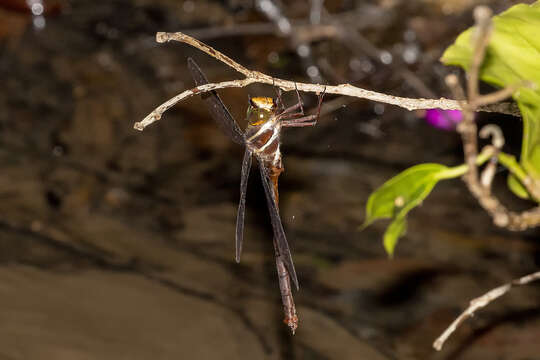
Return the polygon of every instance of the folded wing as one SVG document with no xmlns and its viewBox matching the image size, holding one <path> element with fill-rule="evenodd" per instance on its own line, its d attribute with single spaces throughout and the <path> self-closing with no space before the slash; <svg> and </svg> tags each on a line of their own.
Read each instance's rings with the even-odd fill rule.
<svg viewBox="0 0 540 360">
<path fill-rule="evenodd" d="M 240 199 L 237 216 L 236 231 L 236 262 L 240 262 L 241 253 L 242 251 L 243 239 L 244 227 L 245 209 L 247 186 L 250 171 L 252 160 L 252 152 L 246 147 L 242 165 L 241 174 Z"/>
<path fill-rule="evenodd" d="M 259 167 L 262 181 L 268 205 L 275 239 L 276 239 L 278 255 L 283 260 L 291 278 L 298 291 L 299 288 L 298 281 L 290 251 L 280 217 L 276 199 L 273 192 L 273 188 L 270 182 L 270 178 L 268 171 L 262 163 L 259 163 Z"/>
<path fill-rule="evenodd" d="M 216 91 L 210 91 L 212 92 L 205 93 L 201 95 L 202 99 L 205 101 L 213 119 L 215 120 L 222 131 L 226 134 L 236 143 L 241 144 L 245 144 L 244 136 L 238 125 L 218 95 Z M 192 58 L 188 58 L 188 67 L 197 86 L 209 83 L 208 80 L 200 68 Z"/>
</svg>

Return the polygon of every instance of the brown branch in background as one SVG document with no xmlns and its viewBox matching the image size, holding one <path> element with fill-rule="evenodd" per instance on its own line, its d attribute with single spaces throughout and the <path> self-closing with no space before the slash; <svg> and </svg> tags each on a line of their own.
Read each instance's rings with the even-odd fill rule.
<svg viewBox="0 0 540 360">
<path fill-rule="evenodd" d="M 460 101 L 463 111 L 463 121 L 459 124 L 458 129 L 462 137 L 465 159 L 469 171 L 462 177 L 469 190 L 482 206 L 491 216 L 496 225 L 511 230 L 522 230 L 540 225 L 540 207 L 536 207 L 530 210 L 519 213 L 508 211 L 491 192 L 491 185 L 496 170 L 497 156 L 504 144 L 504 137 L 499 127 L 495 125 L 486 125 L 478 135 L 477 127 L 474 117 L 479 105 L 486 105 L 492 102 L 499 101 L 509 96 L 521 86 L 526 86 L 527 84 L 511 86 L 487 95 L 479 95 L 478 90 L 479 73 L 489 41 L 491 30 L 491 10 L 484 6 L 478 6 L 474 11 L 476 25 L 473 37 L 473 55 L 467 78 L 468 99 Z M 492 301 L 505 294 L 514 286 L 524 285 L 536 280 L 540 279 L 540 272 L 535 272 L 494 289 L 482 296 L 472 300 L 469 307 L 434 341 L 433 346 L 436 350 L 441 350 L 445 342 L 449 337 L 467 318 L 472 317 L 477 310 L 486 306 Z M 492 137 L 493 156 L 482 172 L 480 177 L 476 159 L 478 151 L 477 135 L 483 138 Z M 446 82 L 457 99 L 466 99 L 464 92 L 456 75 L 450 75 L 446 77 Z M 540 190 L 537 184 L 527 180 L 522 182 L 533 198 L 536 198 Z"/>
<path fill-rule="evenodd" d="M 255 0 L 255 6 L 258 11 L 274 23 L 278 30 L 278 35 L 289 39 L 290 46 L 295 50 L 300 59 L 305 72 L 309 77 L 311 82 L 319 83 L 323 82 L 320 71 L 314 61 L 312 49 L 309 41 L 303 40 L 296 35 L 302 32 L 294 32 L 292 21 L 285 15 L 280 6 L 271 0 Z M 328 30 L 332 31 L 332 25 L 325 28 L 312 28 L 314 34 L 322 31 L 318 36 L 325 36 Z M 313 6 L 321 0 L 315 0 L 311 2 L 312 6 L 311 10 L 314 10 Z M 317 16 L 310 16 L 310 25 L 316 24 L 312 20 Z M 334 36 L 332 33 L 328 35 Z"/>
<path fill-rule="evenodd" d="M 335 19 L 322 7 L 321 12 L 324 17 L 335 29 L 335 38 L 340 41 L 342 45 L 346 47 L 354 54 L 358 57 L 366 56 L 377 63 L 387 65 L 381 60 L 382 56 L 385 52 L 377 47 L 367 38 L 359 32 L 354 23 L 342 23 Z M 434 97 L 435 95 L 417 75 L 401 63 L 394 64 L 394 74 L 413 88 L 419 96 Z"/>
<path fill-rule="evenodd" d="M 299 83 L 272 77 L 263 73 L 248 69 L 218 51 L 198 40 L 181 32 L 173 33 L 157 32 L 156 41 L 162 43 L 173 40 L 186 43 L 204 52 L 243 74 L 246 79 L 207 84 L 188 90 L 170 99 L 158 107 L 141 121 L 134 124 L 134 128 L 142 131 L 147 126 L 160 119 L 163 113 L 178 102 L 195 94 L 199 94 L 213 90 L 234 87 L 243 87 L 255 83 L 261 83 L 276 86 L 286 91 L 290 91 L 296 88 L 300 91 L 311 92 L 318 94 L 325 90 L 327 94 L 335 94 L 349 96 L 399 106 L 408 110 L 417 110 L 438 108 L 448 110 L 462 109 L 459 101 L 442 98 L 438 99 L 408 98 L 400 97 L 372 91 L 346 84 L 333 86 L 317 84 Z M 476 108 L 476 111 L 497 112 L 516 116 L 520 116 L 519 110 L 516 106 L 505 104 L 494 104 Z"/>
<path fill-rule="evenodd" d="M 518 84 L 509 86 L 507 87 L 489 94 L 478 96 L 475 101 L 475 106 L 481 106 L 496 103 L 504 100 L 509 97 L 517 90 L 521 87 L 526 86 L 533 86 L 528 82 L 523 82 Z"/>
<path fill-rule="evenodd" d="M 299 42 L 310 42 L 337 37 L 337 29 L 332 23 L 336 23 L 353 27 L 355 31 L 378 26 L 391 22 L 392 18 L 384 11 L 378 11 L 378 7 L 365 4 L 354 10 L 330 15 L 325 17 L 324 21 L 317 22 L 313 13 L 324 10 L 324 7 L 317 9 L 314 1 L 311 8 L 309 20 L 301 19 L 290 19 L 291 31 L 289 32 L 299 39 Z M 200 40 L 215 39 L 226 37 L 263 35 L 290 36 L 281 33 L 278 25 L 274 22 L 252 22 L 250 23 L 239 23 L 223 26 L 218 26 L 195 29 L 185 30 L 185 33 Z"/>
<path fill-rule="evenodd" d="M 254 23 L 243 23 L 225 26 L 209 27 L 197 29 L 185 30 L 187 34 L 198 39 L 218 39 L 224 37 L 229 37 L 251 35 L 262 35 L 273 34 L 277 32 L 277 28 L 274 24 L 266 22 L 258 22 Z"/>
<path fill-rule="evenodd" d="M 476 311 L 486 306 L 498 298 L 509 292 L 511 288 L 518 286 L 525 285 L 537 280 L 540 280 L 540 271 L 539 271 L 514 280 L 510 282 L 491 290 L 487 293 L 470 301 L 469 307 L 457 317 L 451 325 L 437 338 L 433 344 L 433 346 L 436 350 L 440 351 L 445 342 L 458 327 L 467 319 L 473 316 Z"/>
</svg>

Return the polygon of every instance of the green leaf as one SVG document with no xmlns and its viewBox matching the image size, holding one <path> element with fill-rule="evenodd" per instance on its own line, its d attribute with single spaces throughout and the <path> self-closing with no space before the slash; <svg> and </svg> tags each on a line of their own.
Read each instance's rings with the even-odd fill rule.
<svg viewBox="0 0 540 360">
<path fill-rule="evenodd" d="M 499 87 L 503 87 L 517 84 L 525 80 L 533 83 L 533 88 L 521 88 L 512 95 L 517 102 L 523 117 L 523 137 L 520 161 L 521 165 L 530 176 L 536 179 L 540 179 L 540 0 L 531 5 L 521 4 L 514 6 L 497 16 L 493 17 L 493 29 L 486 55 L 480 74 L 482 80 Z M 471 61 L 472 49 L 471 37 L 473 32 L 472 28 L 462 33 L 443 55 L 441 61 L 448 65 L 457 65 L 467 70 Z M 510 189 L 520 196 L 524 193 L 519 191 L 517 185 L 510 185 Z"/>
<path fill-rule="evenodd" d="M 520 95 L 520 98 L 524 98 L 527 94 L 527 102 L 522 101 L 518 101 L 524 122 L 524 129 L 521 159 L 521 164 L 530 176 L 536 179 L 540 179 L 540 92 L 537 93 L 529 90 Z M 538 66 L 537 73 L 540 73 L 540 54 L 539 52 L 538 61 Z M 539 25 L 539 32 L 540 30 L 540 23 Z"/>
<path fill-rule="evenodd" d="M 440 164 L 430 163 L 413 166 L 397 175 L 386 182 L 374 192 L 369 197 L 366 207 L 366 219 L 362 227 L 366 227 L 374 221 L 378 219 L 389 218 L 406 215 L 408 211 L 419 204 L 430 192 L 439 179 L 438 176 L 449 168 Z"/>
<path fill-rule="evenodd" d="M 386 251 L 389 257 L 393 257 L 394 250 L 398 240 L 406 231 L 407 224 L 405 217 L 398 217 L 392 221 L 392 222 L 387 228 L 384 235 L 383 240 L 383 244 Z"/>
<path fill-rule="evenodd" d="M 524 186 L 518 181 L 514 175 L 510 174 L 507 178 L 507 185 L 515 195 L 523 199 L 529 199 L 530 196 Z"/>
<path fill-rule="evenodd" d="M 413 208 L 421 203 L 429 194 L 438 181 L 445 178 L 460 176 L 460 174 L 441 164 L 428 163 L 414 166 L 406 170 L 389 180 L 370 195 L 366 207 L 366 219 L 361 228 L 365 228 L 375 220 L 387 218 L 393 218 L 394 220 L 390 225 L 387 230 L 384 237 L 384 245 L 387 252 L 391 255 L 399 237 L 403 234 L 406 226 L 406 215 Z"/>
</svg>

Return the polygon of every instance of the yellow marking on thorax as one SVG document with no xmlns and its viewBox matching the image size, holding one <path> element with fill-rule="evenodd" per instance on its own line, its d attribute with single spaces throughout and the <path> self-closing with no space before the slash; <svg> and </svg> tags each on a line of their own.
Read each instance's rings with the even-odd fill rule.
<svg viewBox="0 0 540 360">
<path fill-rule="evenodd" d="M 260 109 L 267 110 L 271 110 L 274 108 L 275 104 L 273 98 L 269 97 L 252 97 L 251 100 L 252 104 L 256 107 Z"/>
</svg>

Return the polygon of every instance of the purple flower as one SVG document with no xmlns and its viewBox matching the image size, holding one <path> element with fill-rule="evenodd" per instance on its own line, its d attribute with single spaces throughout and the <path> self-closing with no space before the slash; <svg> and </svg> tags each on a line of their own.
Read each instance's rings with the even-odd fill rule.
<svg viewBox="0 0 540 360">
<path fill-rule="evenodd" d="M 437 128 L 449 131 L 454 131 L 458 123 L 462 121 L 463 117 L 461 110 L 448 110 L 434 109 L 430 109 L 426 111 L 425 118 L 428 123 L 433 126 Z"/>
</svg>

